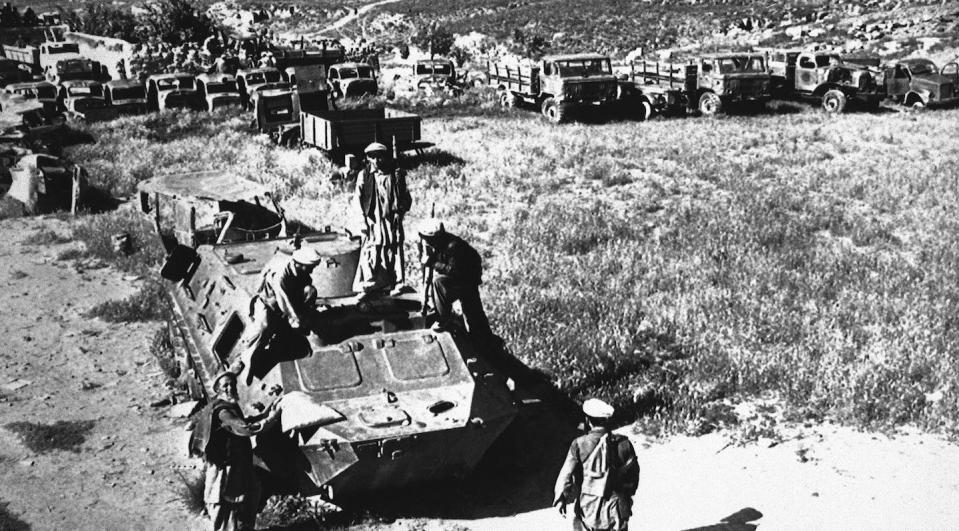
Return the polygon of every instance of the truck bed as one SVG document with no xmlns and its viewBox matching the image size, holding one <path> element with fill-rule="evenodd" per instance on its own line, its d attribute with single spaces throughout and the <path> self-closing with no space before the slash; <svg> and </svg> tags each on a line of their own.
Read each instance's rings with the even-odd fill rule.
<svg viewBox="0 0 959 531">
<path fill-rule="evenodd" d="M 630 80 L 639 85 L 656 85 L 679 89 L 685 88 L 687 81 L 690 76 L 696 77 L 696 66 L 679 63 L 647 61 L 640 60 L 630 64 Z"/>
<path fill-rule="evenodd" d="M 488 69 L 491 86 L 504 86 L 508 91 L 524 94 L 539 94 L 539 67 L 519 64 L 495 63 L 488 63 Z"/>
<path fill-rule="evenodd" d="M 390 146 L 395 138 L 398 148 L 402 150 L 420 140 L 420 128 L 421 118 L 413 114 L 389 108 L 379 109 L 360 109 L 311 112 L 300 112 L 300 126 L 303 143 L 314 146 L 326 151 L 349 151 L 361 149 L 373 142 L 380 142 Z"/>
</svg>

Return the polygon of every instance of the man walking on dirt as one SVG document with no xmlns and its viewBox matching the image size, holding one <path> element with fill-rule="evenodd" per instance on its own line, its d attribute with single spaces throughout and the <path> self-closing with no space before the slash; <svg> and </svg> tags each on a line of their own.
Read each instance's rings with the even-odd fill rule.
<svg viewBox="0 0 959 531">
<path fill-rule="evenodd" d="M 356 281 L 356 288 L 367 294 L 385 287 L 393 288 L 405 282 L 405 263 L 403 248 L 405 236 L 402 220 L 411 207 L 412 200 L 407 187 L 405 172 L 395 167 L 385 144 L 374 142 L 365 149 L 367 165 L 357 176 L 354 200 L 363 220 L 365 236 Z"/>
<path fill-rule="evenodd" d="M 492 338 L 492 333 L 488 319 L 479 296 L 479 286 L 482 282 L 482 264 L 480 254 L 461 238 L 446 231 L 442 222 L 434 219 L 425 221 L 419 231 L 419 235 L 424 245 L 424 252 L 421 257 L 421 265 L 426 268 L 430 268 L 424 280 L 426 291 L 432 291 L 432 296 L 424 299 L 423 304 L 431 303 L 438 314 L 438 328 L 449 329 L 453 318 L 452 306 L 455 301 L 460 300 L 464 320 L 470 335 L 481 340 L 488 340 Z"/>
<path fill-rule="evenodd" d="M 259 419 L 245 418 L 238 403 L 235 373 L 227 371 L 220 374 L 214 383 L 216 395 L 212 404 L 208 440 L 205 446 L 204 458 L 207 464 L 205 477 L 204 500 L 214 531 L 254 530 L 260 500 L 261 488 L 253 467 L 253 449 L 250 439 L 277 418 L 279 409 L 272 407 Z"/>
<path fill-rule="evenodd" d="M 628 529 L 628 521 L 632 513 L 632 498 L 638 487 L 639 467 L 633 446 L 626 437 L 612 433 L 608 426 L 615 409 L 601 400 L 589 399 L 582 405 L 590 431 L 574 440 L 556 482 L 554 504 L 562 516 L 566 517 L 567 503 L 574 506 L 573 529 L 591 531 L 624 531 Z"/>
<path fill-rule="evenodd" d="M 278 262 L 272 267 L 265 268 L 260 278 L 260 286 L 250 303 L 251 324 L 243 340 L 246 349 L 234 368 L 239 370 L 249 366 L 254 355 L 266 346 L 279 329 L 286 326 L 297 331 L 307 324 L 316 298 L 316 291 L 312 284 L 311 273 L 323 258 L 316 250 L 310 247 L 304 246 L 291 253 L 293 254 L 287 262 Z"/>
</svg>

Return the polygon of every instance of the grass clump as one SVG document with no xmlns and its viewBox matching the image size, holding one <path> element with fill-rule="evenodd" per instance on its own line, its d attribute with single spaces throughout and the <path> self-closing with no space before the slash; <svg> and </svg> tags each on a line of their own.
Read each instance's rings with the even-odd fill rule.
<svg viewBox="0 0 959 531">
<path fill-rule="evenodd" d="M 28 531 L 32 528 L 28 523 L 23 520 L 14 513 L 10 511 L 8 502 L 0 501 L 0 530 L 7 531 Z"/>
<path fill-rule="evenodd" d="M 54 230 L 47 228 L 36 230 L 26 241 L 31 245 L 36 245 L 40 246 L 65 244 L 73 241 L 71 236 L 64 235 Z"/>
<path fill-rule="evenodd" d="M 21 440 L 31 451 L 40 454 L 61 450 L 66 450 L 78 453 L 78 447 L 84 443 L 88 432 L 95 426 L 95 421 L 89 421 L 58 421 L 52 424 L 43 424 L 31 422 L 14 422 L 6 424 L 7 428 L 19 436 Z"/>
<path fill-rule="evenodd" d="M 203 474 L 193 474 L 185 475 L 176 470 L 181 482 L 177 491 L 177 496 L 190 513 L 202 515 L 206 509 L 205 498 L 205 478 Z"/>
<path fill-rule="evenodd" d="M 169 303 L 163 286 L 157 281 L 151 279 L 136 293 L 124 299 L 115 301 L 107 301 L 96 305 L 86 312 L 87 317 L 102 319 L 107 322 L 118 323 L 141 322 L 145 321 L 160 320 L 167 317 L 169 310 Z"/>
</svg>

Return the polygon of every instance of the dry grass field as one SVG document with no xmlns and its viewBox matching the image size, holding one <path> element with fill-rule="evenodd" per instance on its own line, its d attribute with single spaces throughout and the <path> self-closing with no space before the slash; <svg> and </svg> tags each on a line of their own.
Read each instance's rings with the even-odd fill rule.
<svg viewBox="0 0 959 531">
<path fill-rule="evenodd" d="M 959 427 L 959 400 L 956 393 L 959 298 L 959 189 L 958 111 L 854 113 L 833 118 L 815 110 L 781 104 L 765 115 L 607 122 L 550 126 L 530 111 L 487 109 L 477 116 L 437 112 L 423 122 L 424 137 L 439 144 L 423 158 L 405 160 L 415 201 L 408 224 L 424 218 L 435 201 L 437 213 L 481 250 L 487 265 L 482 293 L 494 325 L 516 355 L 576 397 L 602 396 L 643 415 L 647 422 L 672 430 L 701 434 L 731 421 L 728 404 L 749 396 L 772 395 L 786 403 L 792 419 L 828 417 L 874 427 L 911 422 L 954 434 Z M 246 131 L 246 119 L 221 115 L 163 113 L 90 126 L 97 143 L 73 148 L 70 157 L 87 166 L 94 181 L 119 195 L 129 194 L 137 181 L 159 172 L 216 167 L 229 168 L 277 188 L 294 216 L 313 225 L 349 225 L 349 187 L 328 180 L 333 165 L 318 151 L 278 148 Z"/>
</svg>

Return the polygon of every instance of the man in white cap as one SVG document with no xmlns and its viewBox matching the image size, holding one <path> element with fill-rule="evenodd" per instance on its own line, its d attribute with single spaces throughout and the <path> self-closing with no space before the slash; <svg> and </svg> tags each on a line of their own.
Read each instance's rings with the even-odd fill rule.
<svg viewBox="0 0 959 531">
<path fill-rule="evenodd" d="M 367 165 L 357 176 L 354 201 L 363 221 L 365 236 L 356 281 L 356 288 L 366 293 L 387 287 L 392 288 L 405 282 L 405 263 L 403 248 L 405 236 L 402 220 L 411 207 L 412 200 L 408 190 L 404 171 L 394 168 L 387 146 L 375 141 L 365 149 Z"/>
<path fill-rule="evenodd" d="M 466 326 L 471 336 L 481 340 L 487 340 L 492 338 L 489 321 L 479 296 L 479 286 L 482 282 L 482 261 L 479 253 L 463 239 L 448 232 L 441 221 L 432 218 L 423 222 L 418 231 L 420 237 L 426 249 L 421 258 L 421 265 L 432 270 L 429 286 L 432 290 L 432 301 L 423 300 L 424 307 L 430 301 L 437 313 L 439 328 L 448 328 L 453 318 L 452 304 L 459 299 Z"/>
<path fill-rule="evenodd" d="M 573 440 L 555 486 L 554 506 L 558 507 L 561 515 L 565 517 L 567 504 L 574 504 L 573 525 L 574 530 L 601 531 L 623 531 L 628 529 L 628 521 L 632 513 L 632 498 L 637 489 L 639 480 L 639 467 L 633 446 L 626 437 L 610 432 L 609 425 L 615 408 L 597 398 L 584 401 L 583 410 L 587 418 L 589 432 Z"/>
<path fill-rule="evenodd" d="M 279 328 L 286 326 L 294 330 L 300 330 L 306 325 L 316 299 L 316 291 L 312 284 L 311 272 L 324 259 L 315 249 L 304 245 L 293 252 L 289 260 L 272 262 L 272 266 L 267 266 L 261 274 L 259 287 L 250 304 L 251 323 L 243 340 L 247 348 L 240 358 L 239 368 L 248 367 L 253 356 L 268 344 Z"/>
</svg>

